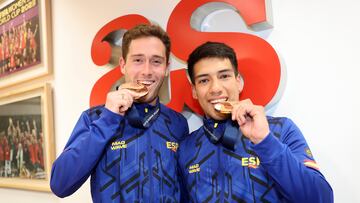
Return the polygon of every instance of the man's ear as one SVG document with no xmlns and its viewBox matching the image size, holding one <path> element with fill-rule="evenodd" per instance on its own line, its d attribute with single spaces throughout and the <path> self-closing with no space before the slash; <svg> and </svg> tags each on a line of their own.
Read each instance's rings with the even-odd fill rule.
<svg viewBox="0 0 360 203">
<path fill-rule="evenodd" d="M 194 99 L 198 99 L 197 94 L 195 88 L 194 84 L 193 86 L 192 84 L 192 95 Z"/>
<path fill-rule="evenodd" d="M 122 74 L 125 75 L 125 61 L 123 57 L 120 57 L 119 60 L 119 64 L 121 71 Z"/>
<path fill-rule="evenodd" d="M 238 83 L 239 93 L 243 92 L 242 91 L 244 86 L 244 82 L 243 79 L 239 73 L 236 77 L 237 85 Z"/>
</svg>

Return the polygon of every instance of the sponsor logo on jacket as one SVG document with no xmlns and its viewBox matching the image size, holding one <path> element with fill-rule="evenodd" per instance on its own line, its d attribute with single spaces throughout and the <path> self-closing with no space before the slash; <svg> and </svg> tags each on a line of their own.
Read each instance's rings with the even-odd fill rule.
<svg viewBox="0 0 360 203">
<path fill-rule="evenodd" d="M 189 170 L 188 170 L 190 174 L 193 173 L 194 173 L 200 172 L 200 165 L 198 164 L 193 164 L 195 165 L 191 165 L 189 166 Z"/>
<path fill-rule="evenodd" d="M 111 146 L 111 150 L 115 150 L 120 149 L 127 148 L 127 143 L 126 145 L 125 141 L 116 141 L 112 142 Z"/>
</svg>

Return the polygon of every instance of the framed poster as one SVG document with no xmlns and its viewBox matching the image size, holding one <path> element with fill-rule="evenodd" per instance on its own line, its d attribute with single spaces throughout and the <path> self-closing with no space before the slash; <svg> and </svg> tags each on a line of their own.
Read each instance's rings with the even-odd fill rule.
<svg viewBox="0 0 360 203">
<path fill-rule="evenodd" d="M 46 75 L 51 73 L 50 60 L 51 51 L 50 28 L 50 0 L 9 0 L 7 1 L 0 1 L 0 29 L 0 89 L 7 86 L 12 85 L 32 79 Z"/>
<path fill-rule="evenodd" d="M 44 191 L 50 191 L 49 183 L 50 177 L 51 166 L 54 160 L 55 152 L 54 146 L 53 125 L 52 97 L 50 85 L 46 84 L 41 86 L 37 86 L 15 91 L 17 92 L 10 92 L 6 95 L 0 96 L 0 187 L 16 188 L 21 189 Z"/>
</svg>

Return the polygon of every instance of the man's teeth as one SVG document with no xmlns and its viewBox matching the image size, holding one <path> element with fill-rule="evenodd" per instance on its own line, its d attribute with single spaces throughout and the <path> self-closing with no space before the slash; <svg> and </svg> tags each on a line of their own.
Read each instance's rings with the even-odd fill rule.
<svg viewBox="0 0 360 203">
<path fill-rule="evenodd" d="M 210 103 L 213 104 L 219 103 L 223 102 L 227 100 L 228 99 L 225 98 L 221 99 L 211 100 Z"/>
<path fill-rule="evenodd" d="M 153 81 L 139 81 L 140 84 L 146 85 L 150 85 L 154 83 Z"/>
</svg>

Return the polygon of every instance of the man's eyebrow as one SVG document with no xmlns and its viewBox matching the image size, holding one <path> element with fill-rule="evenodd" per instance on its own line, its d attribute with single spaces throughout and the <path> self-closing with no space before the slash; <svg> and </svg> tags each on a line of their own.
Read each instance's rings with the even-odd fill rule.
<svg viewBox="0 0 360 203">
<path fill-rule="evenodd" d="M 132 54 L 134 55 L 130 55 L 130 57 L 141 57 L 145 55 L 143 54 Z"/>
<path fill-rule="evenodd" d="M 154 55 L 151 57 L 156 58 L 165 59 L 165 57 L 163 56 L 158 55 Z"/>
<path fill-rule="evenodd" d="M 232 72 L 232 69 L 225 68 L 227 69 L 223 69 L 217 72 L 217 74 Z M 202 77 L 205 77 L 210 75 L 207 73 L 204 74 L 202 74 L 195 76 L 195 79 Z"/>
<path fill-rule="evenodd" d="M 234 70 L 232 69 L 227 69 L 229 68 L 218 71 L 218 73 L 224 73 L 231 72 Z"/>
<path fill-rule="evenodd" d="M 195 75 L 195 79 L 203 77 L 206 77 L 210 75 L 208 74 L 201 74 L 196 76 Z"/>
<path fill-rule="evenodd" d="M 155 58 L 164 59 L 166 58 L 164 56 L 156 55 L 152 55 L 151 58 Z M 146 55 L 142 54 L 132 54 L 134 55 L 130 55 L 130 57 L 143 57 Z"/>
</svg>

